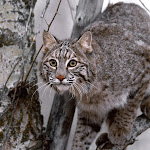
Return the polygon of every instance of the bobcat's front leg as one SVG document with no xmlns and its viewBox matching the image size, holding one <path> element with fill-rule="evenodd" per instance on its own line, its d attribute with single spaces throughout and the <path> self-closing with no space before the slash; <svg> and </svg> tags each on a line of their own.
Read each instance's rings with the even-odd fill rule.
<svg viewBox="0 0 150 150">
<path fill-rule="evenodd" d="M 145 92 L 147 88 L 147 83 L 143 84 L 141 87 L 142 88 L 139 88 L 132 99 L 128 99 L 127 103 L 124 108 L 120 108 L 113 111 L 115 112 L 111 113 L 111 111 L 108 117 L 109 129 L 108 137 L 109 139 L 113 144 L 122 145 L 128 140 L 130 139 L 131 134 L 132 124 L 135 118 L 137 111 L 138 107 L 140 106 L 141 102 L 142 101 L 145 94 Z"/>
<path fill-rule="evenodd" d="M 72 150 L 88 150 L 91 144 L 95 138 L 100 129 L 100 125 L 94 124 L 91 123 L 89 119 L 86 119 L 84 115 L 80 112 L 79 113 L 78 118 L 77 125 L 74 138 L 73 141 L 73 143 Z"/>
<path fill-rule="evenodd" d="M 150 95 L 149 95 L 146 97 L 145 98 L 142 102 L 141 106 L 141 110 L 150 120 Z"/>
<path fill-rule="evenodd" d="M 109 123 L 108 133 L 108 137 L 112 144 L 123 145 L 126 141 L 130 139 L 132 126 L 132 123 L 135 116 L 135 111 L 133 111 L 131 110 L 129 114 L 129 111 L 127 111 L 128 108 L 127 107 L 124 109 L 119 109 L 114 111 L 116 112 L 109 112 L 111 113 L 115 113 L 114 118 L 109 117 L 108 121 Z M 110 116 L 112 116 L 111 114 Z M 131 113 L 133 114 L 130 114 Z"/>
</svg>

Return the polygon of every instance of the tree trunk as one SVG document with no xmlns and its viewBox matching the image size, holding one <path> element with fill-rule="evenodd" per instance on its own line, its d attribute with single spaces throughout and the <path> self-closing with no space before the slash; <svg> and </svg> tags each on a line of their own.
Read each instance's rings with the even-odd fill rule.
<svg viewBox="0 0 150 150">
<path fill-rule="evenodd" d="M 49 135 L 50 141 L 50 146 L 49 150 L 65 150 L 67 145 L 69 135 L 75 110 L 75 100 L 72 96 L 71 98 L 71 94 L 66 93 L 63 95 L 59 95 L 57 94 L 55 95 L 53 105 L 50 116 L 48 123 L 47 130 L 47 134 Z"/>
<path fill-rule="evenodd" d="M 92 23 L 99 13 L 101 13 L 102 9 L 103 3 L 104 0 L 93 0 L 91 3 L 91 0 L 79 0 L 79 3 L 76 11 L 76 15 L 74 19 L 74 24 L 72 33 L 71 37 L 74 38 L 78 38 L 81 34 L 83 29 L 91 23 Z"/>
<path fill-rule="evenodd" d="M 16 0 L 11 1 L 9 0 L 1 0 L 0 3 L 0 65 L 0 149 L 5 150 L 13 150 L 19 149 L 23 150 L 33 146 L 37 143 L 37 137 L 42 131 L 43 118 L 40 113 L 40 105 L 38 97 L 38 92 L 34 91 L 38 88 L 35 86 L 36 82 L 36 72 L 35 67 L 32 71 L 28 79 L 28 82 L 33 82 L 30 84 L 26 84 L 24 81 L 26 75 L 29 69 L 35 50 L 35 44 L 33 40 L 34 33 L 33 32 L 34 23 L 33 19 L 34 19 L 33 9 L 37 0 L 28 1 L 24 0 L 20 1 Z"/>
</svg>

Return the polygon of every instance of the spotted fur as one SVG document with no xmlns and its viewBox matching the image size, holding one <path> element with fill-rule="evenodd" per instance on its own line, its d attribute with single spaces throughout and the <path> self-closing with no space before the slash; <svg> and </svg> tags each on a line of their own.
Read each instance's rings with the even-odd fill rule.
<svg viewBox="0 0 150 150">
<path fill-rule="evenodd" d="M 133 121 L 136 115 L 137 110 L 143 100 L 142 109 L 145 114 L 150 115 L 150 93 L 149 89 L 150 85 L 150 18 L 142 8 L 134 4 L 119 3 L 108 7 L 104 13 L 100 15 L 101 21 L 97 22 L 97 21 L 87 27 L 83 35 L 78 39 L 71 41 L 59 41 L 47 32 L 43 32 L 44 53 L 45 51 L 41 64 L 41 73 L 44 80 L 60 93 L 69 90 L 77 99 L 77 105 L 79 109 L 79 114 L 76 132 L 74 138 L 72 150 L 87 150 L 90 144 L 99 130 L 103 120 L 107 118 L 108 130 L 108 137 L 112 143 L 121 145 L 125 143 L 130 137 Z M 57 64 L 55 67 L 50 65 L 51 58 L 55 60 Z M 70 60 L 75 60 L 75 66 L 71 67 L 69 66 Z M 58 77 L 63 77 L 62 82 Z"/>
</svg>

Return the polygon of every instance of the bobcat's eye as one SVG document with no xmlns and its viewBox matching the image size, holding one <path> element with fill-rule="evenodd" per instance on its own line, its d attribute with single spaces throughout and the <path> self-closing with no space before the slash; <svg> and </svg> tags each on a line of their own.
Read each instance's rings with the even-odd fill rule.
<svg viewBox="0 0 150 150">
<path fill-rule="evenodd" d="M 52 67 L 56 67 L 57 65 L 57 64 L 56 60 L 52 59 L 49 61 L 49 63 Z"/>
<path fill-rule="evenodd" d="M 77 61 L 73 59 L 74 60 L 70 60 L 70 62 L 68 64 L 69 67 L 75 67 L 77 65 Z"/>
</svg>

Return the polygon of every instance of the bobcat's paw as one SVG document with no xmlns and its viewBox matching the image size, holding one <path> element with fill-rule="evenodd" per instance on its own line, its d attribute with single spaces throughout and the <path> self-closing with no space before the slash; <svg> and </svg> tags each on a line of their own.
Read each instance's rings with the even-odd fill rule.
<svg viewBox="0 0 150 150">
<path fill-rule="evenodd" d="M 97 138 L 96 143 L 97 144 L 95 145 L 100 146 L 109 140 L 108 138 L 108 134 L 107 133 L 103 133 Z"/>
<path fill-rule="evenodd" d="M 114 146 L 110 141 L 108 138 L 108 134 L 107 133 L 103 133 L 97 138 L 96 143 L 96 144 L 98 148 L 98 150 L 100 149 L 101 150 L 106 150 L 113 149 L 113 145 Z"/>
<path fill-rule="evenodd" d="M 141 110 L 150 120 L 150 96 L 148 97 L 146 97 L 148 98 L 144 100 L 141 105 Z"/>
<path fill-rule="evenodd" d="M 131 129 L 127 127 L 121 127 L 117 124 L 114 123 L 110 126 L 109 131 L 108 137 L 112 144 L 119 145 L 124 145 L 126 141 L 128 141 L 130 139 L 131 135 Z"/>
</svg>

